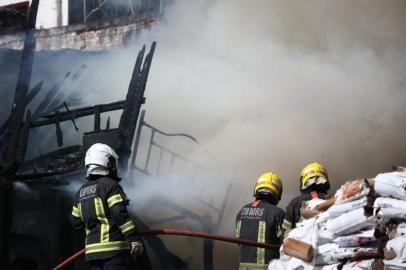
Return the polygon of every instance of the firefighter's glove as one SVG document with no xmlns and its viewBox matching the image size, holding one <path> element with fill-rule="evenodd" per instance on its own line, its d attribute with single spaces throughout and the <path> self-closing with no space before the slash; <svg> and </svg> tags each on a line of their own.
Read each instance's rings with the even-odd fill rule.
<svg viewBox="0 0 406 270">
<path fill-rule="evenodd" d="M 133 241 L 135 242 L 131 242 L 131 252 L 130 250 L 131 255 L 135 258 L 141 256 L 143 253 L 144 249 L 143 245 L 141 241 Z"/>
</svg>

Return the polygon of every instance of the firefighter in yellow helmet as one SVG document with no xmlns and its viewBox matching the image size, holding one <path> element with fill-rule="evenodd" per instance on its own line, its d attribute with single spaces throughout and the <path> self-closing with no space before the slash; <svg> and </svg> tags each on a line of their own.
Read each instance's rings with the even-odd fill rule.
<svg viewBox="0 0 406 270">
<path fill-rule="evenodd" d="M 296 227 L 296 223 L 301 220 L 300 209 L 305 201 L 311 200 L 315 198 L 325 199 L 327 195 L 328 190 L 330 189 L 330 185 L 326 168 L 321 164 L 317 162 L 309 164 L 302 169 L 300 176 L 300 190 L 301 194 L 293 199 L 289 204 L 286 209 L 286 213 L 285 218 L 283 222 L 283 229 L 285 230 L 292 229 Z"/>
<path fill-rule="evenodd" d="M 282 223 L 284 219 L 284 211 L 280 208 L 276 206 L 281 199 L 283 187 L 282 182 L 278 175 L 272 172 L 269 172 L 262 175 L 258 180 L 255 186 L 254 191 L 255 201 L 243 206 L 239 212 L 236 219 L 236 237 L 238 238 L 266 243 L 276 244 L 280 245 L 282 241 Z M 247 270 L 268 269 L 268 265 L 271 259 L 279 258 L 279 248 L 269 249 L 259 248 L 242 245 L 240 247 L 240 257 L 239 270 Z"/>
</svg>

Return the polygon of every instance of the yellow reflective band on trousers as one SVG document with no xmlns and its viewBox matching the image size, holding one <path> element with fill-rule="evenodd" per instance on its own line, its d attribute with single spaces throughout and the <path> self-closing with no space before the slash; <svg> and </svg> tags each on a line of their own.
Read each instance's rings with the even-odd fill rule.
<svg viewBox="0 0 406 270">
<path fill-rule="evenodd" d="M 75 218 L 80 218 L 80 214 L 79 209 L 75 206 L 73 206 L 72 211 L 72 216 L 77 217 Z"/>
<path fill-rule="evenodd" d="M 239 266 L 239 270 L 266 270 L 268 269 L 268 265 L 267 264 L 263 264 L 247 263 L 240 263 Z"/>
<path fill-rule="evenodd" d="M 112 196 L 107 199 L 108 207 L 111 207 L 117 203 L 123 202 L 124 201 L 121 195 L 119 194 L 117 194 Z"/>
<path fill-rule="evenodd" d="M 108 242 L 109 240 L 109 228 L 110 228 L 108 220 L 106 217 L 103 205 L 101 198 L 95 197 L 94 200 L 96 215 L 100 223 L 100 242 Z"/>
<path fill-rule="evenodd" d="M 108 242 L 92 244 L 86 245 L 85 249 L 85 253 L 87 254 L 99 252 L 113 251 L 118 250 L 128 250 L 130 249 L 129 245 L 127 241 L 116 241 L 112 242 Z"/>
<path fill-rule="evenodd" d="M 257 242 L 261 243 L 265 243 L 266 231 L 266 222 L 264 221 L 259 221 L 258 235 Z M 258 265 L 262 265 L 265 264 L 265 248 L 257 248 L 257 263 Z"/>
<path fill-rule="evenodd" d="M 241 224 L 241 220 L 238 220 L 236 225 L 236 229 L 235 233 L 237 239 L 238 238 L 240 237 Z"/>
<path fill-rule="evenodd" d="M 129 220 L 122 225 L 118 227 L 120 228 L 120 229 L 123 234 L 135 228 L 135 226 L 132 220 L 131 219 Z"/>
</svg>

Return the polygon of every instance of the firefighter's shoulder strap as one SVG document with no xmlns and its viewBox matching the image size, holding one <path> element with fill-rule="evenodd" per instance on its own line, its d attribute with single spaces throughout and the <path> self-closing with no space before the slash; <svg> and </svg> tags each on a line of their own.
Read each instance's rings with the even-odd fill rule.
<svg viewBox="0 0 406 270">
<path fill-rule="evenodd" d="M 261 200 L 258 200 L 254 201 L 251 205 L 251 207 L 255 208 L 258 207 L 259 203 L 260 205 Z"/>
</svg>

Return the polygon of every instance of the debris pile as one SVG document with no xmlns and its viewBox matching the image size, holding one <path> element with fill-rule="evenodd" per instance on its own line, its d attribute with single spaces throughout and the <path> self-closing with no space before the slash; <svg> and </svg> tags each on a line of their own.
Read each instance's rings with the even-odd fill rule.
<svg viewBox="0 0 406 270">
<path fill-rule="evenodd" d="M 295 228 L 285 233 L 285 240 L 280 250 L 281 254 L 280 259 L 270 261 L 269 269 L 318 269 L 322 270 L 357 269 L 389 270 L 406 269 L 406 171 L 401 171 L 378 174 L 374 179 L 359 179 L 348 182 L 341 186 L 334 196 L 324 200 L 317 198 L 305 203 L 301 209 L 302 220 Z"/>
</svg>

